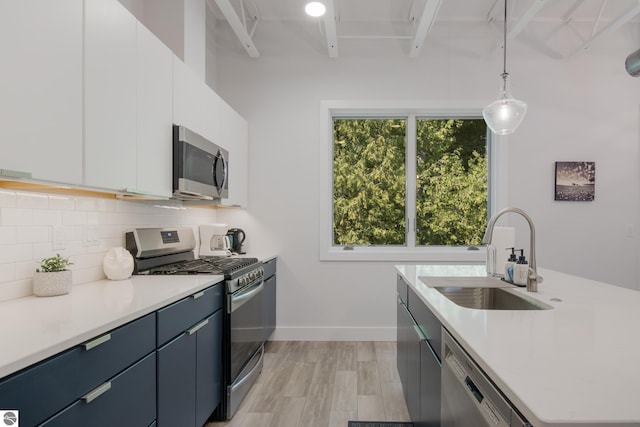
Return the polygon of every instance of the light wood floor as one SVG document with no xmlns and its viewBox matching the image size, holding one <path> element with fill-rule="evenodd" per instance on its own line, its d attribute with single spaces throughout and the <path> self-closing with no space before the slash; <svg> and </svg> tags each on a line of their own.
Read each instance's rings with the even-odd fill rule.
<svg viewBox="0 0 640 427">
<path fill-rule="evenodd" d="M 263 371 L 232 420 L 225 422 L 209 423 L 204 427 L 347 427 L 349 420 L 386 421 L 408 421 L 409 418 L 396 367 L 396 351 L 395 342 L 268 342 L 265 348 L 265 358 Z"/>
</svg>

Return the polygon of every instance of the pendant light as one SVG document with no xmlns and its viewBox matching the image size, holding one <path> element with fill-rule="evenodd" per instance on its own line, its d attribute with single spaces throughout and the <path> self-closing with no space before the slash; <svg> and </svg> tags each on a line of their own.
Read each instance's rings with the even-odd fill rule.
<svg viewBox="0 0 640 427">
<path fill-rule="evenodd" d="M 501 135 L 505 135 L 513 133 L 522 121 L 527 110 L 527 106 L 525 102 L 512 98 L 508 79 L 509 75 L 506 70 L 507 42 L 507 0 L 504 0 L 504 18 L 503 61 L 503 71 L 501 75 L 502 83 L 497 100 L 483 108 L 483 117 L 488 127 L 496 134 Z"/>
</svg>

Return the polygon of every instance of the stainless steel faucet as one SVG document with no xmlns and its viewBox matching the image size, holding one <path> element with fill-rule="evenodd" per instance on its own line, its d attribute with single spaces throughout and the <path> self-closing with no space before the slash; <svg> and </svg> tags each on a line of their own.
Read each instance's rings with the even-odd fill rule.
<svg viewBox="0 0 640 427">
<path fill-rule="evenodd" d="M 532 220 L 527 213 L 518 208 L 507 207 L 496 214 L 490 219 L 483 238 L 482 243 L 486 245 L 491 244 L 495 224 L 502 215 L 509 212 L 517 213 L 524 217 L 528 223 L 530 231 L 529 271 L 528 269 L 526 290 L 530 292 L 538 292 L 538 283 L 542 283 L 542 276 L 537 275 L 535 248 L 535 228 Z"/>
</svg>

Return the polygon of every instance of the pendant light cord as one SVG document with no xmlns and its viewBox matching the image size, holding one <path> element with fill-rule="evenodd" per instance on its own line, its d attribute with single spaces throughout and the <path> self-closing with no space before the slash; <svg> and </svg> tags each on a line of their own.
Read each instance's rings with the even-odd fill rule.
<svg viewBox="0 0 640 427">
<path fill-rule="evenodd" d="M 507 46 L 507 0 L 504 0 L 504 21 L 503 25 L 504 29 L 503 34 L 503 76 L 507 76 L 508 74 L 506 70 L 506 62 L 507 54 L 506 56 Z"/>
</svg>

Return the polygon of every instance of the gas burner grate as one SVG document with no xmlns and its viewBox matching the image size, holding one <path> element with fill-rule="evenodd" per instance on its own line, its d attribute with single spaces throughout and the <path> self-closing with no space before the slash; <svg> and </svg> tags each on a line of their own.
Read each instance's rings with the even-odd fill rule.
<svg viewBox="0 0 640 427">
<path fill-rule="evenodd" d="M 190 260 L 168 264 L 149 269 L 148 274 L 155 275 L 175 275 L 198 274 L 226 274 L 230 275 L 249 266 L 256 264 L 258 262 L 257 258 L 239 258 L 216 257 L 209 258 Z"/>
</svg>

